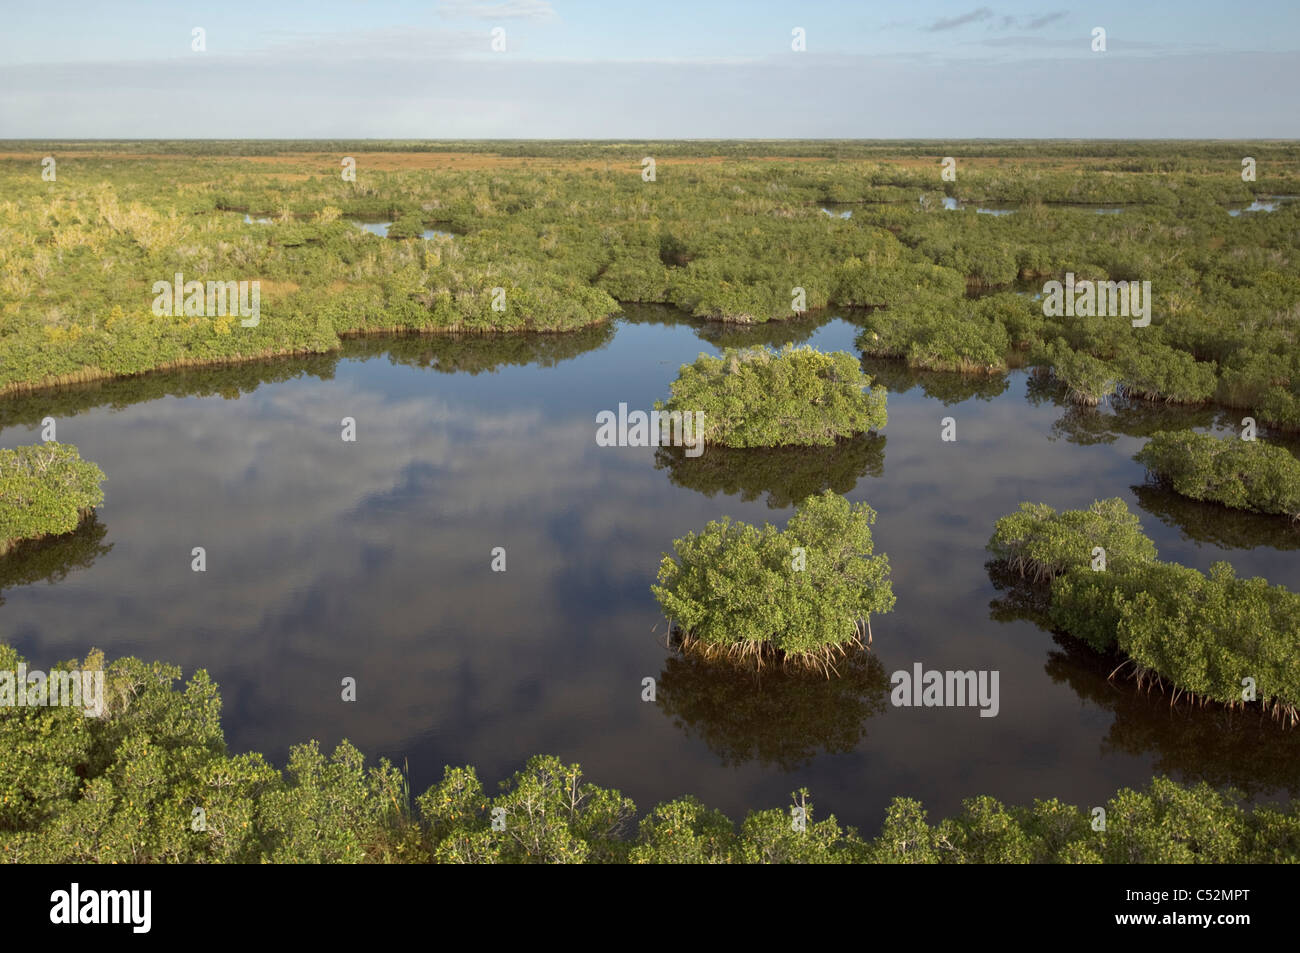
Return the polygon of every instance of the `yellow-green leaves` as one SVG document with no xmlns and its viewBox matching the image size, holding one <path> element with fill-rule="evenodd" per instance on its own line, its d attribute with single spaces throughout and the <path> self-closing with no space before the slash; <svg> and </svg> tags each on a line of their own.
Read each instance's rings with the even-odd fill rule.
<svg viewBox="0 0 1300 953">
<path fill-rule="evenodd" d="M 811 348 L 787 346 L 777 353 L 765 348 L 727 349 L 720 358 L 703 354 L 691 365 L 683 365 L 676 381 L 672 382 L 670 400 L 656 404 L 657 409 L 687 413 L 704 412 L 706 446 L 716 444 L 736 448 L 831 445 L 839 439 L 883 428 L 887 421 L 885 388 L 873 385 L 854 356 L 844 352 L 823 353 Z"/>
<path fill-rule="evenodd" d="M 865 641 L 870 614 L 888 612 L 894 605 L 887 556 L 874 555 L 870 528 L 876 513 L 865 503 L 852 504 L 830 491 L 804 500 L 784 531 L 767 524 L 760 528 L 726 519 L 710 522 L 700 534 L 692 533 L 674 543 L 676 557 L 664 556 L 653 592 L 665 614 L 690 643 L 714 651 L 758 658 L 771 653 L 787 660 L 823 664 L 836 656 L 843 646 Z M 791 559 L 793 550 L 802 549 L 800 560 Z"/>
<path fill-rule="evenodd" d="M 42 444 L 0 450 L 0 554 L 17 541 L 67 533 L 76 529 L 82 518 L 104 499 L 100 485 L 106 477 L 96 464 L 82 461 L 76 447 L 52 442 Z"/>
</svg>

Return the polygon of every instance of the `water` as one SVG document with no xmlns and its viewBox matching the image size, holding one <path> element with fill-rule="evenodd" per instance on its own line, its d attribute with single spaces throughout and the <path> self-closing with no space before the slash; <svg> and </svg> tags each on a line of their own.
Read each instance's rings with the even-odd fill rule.
<svg viewBox="0 0 1300 953">
<path fill-rule="evenodd" d="M 1074 203 L 1050 203 L 1052 208 L 1091 211 L 1097 214 L 1118 214 L 1126 210 L 1121 207 Z M 985 207 L 975 206 L 976 214 L 984 214 L 996 216 L 1006 216 L 1014 214 L 1021 209 L 1011 206 Z M 953 197 L 944 197 L 942 207 L 946 210 L 963 210 L 971 206 L 967 203 Z"/>
<path fill-rule="evenodd" d="M 382 221 L 352 220 L 354 224 L 366 231 L 381 237 L 387 237 L 389 229 L 393 223 L 392 221 Z M 454 232 L 434 229 L 427 229 L 422 232 L 421 237 L 426 240 L 441 236 L 448 237 L 454 237 Z"/>
<path fill-rule="evenodd" d="M 980 214 L 986 214 L 996 216 L 1007 216 L 1015 213 L 1016 209 L 1007 207 L 975 207 L 975 213 Z M 963 210 L 971 206 L 966 203 L 954 197 L 944 197 L 942 201 L 944 210 Z"/>
<path fill-rule="evenodd" d="M 389 228 L 394 223 L 390 220 L 353 219 L 352 223 L 365 231 L 380 237 L 387 237 Z M 455 237 L 453 232 L 435 229 L 427 229 L 422 232 L 421 237 L 426 240 L 438 237 Z M 250 214 L 243 214 L 243 224 L 273 224 L 273 219 L 268 216 L 261 216 L 255 217 Z"/>
<path fill-rule="evenodd" d="M 691 322 L 664 308 L 640 308 L 616 324 L 562 336 L 372 338 L 350 341 L 342 354 L 179 372 L 0 401 L 3 446 L 36 442 L 43 415 L 109 475 L 98 524 L 41 552 L 0 561 L 3 635 L 42 667 L 92 648 L 207 669 L 222 689 L 226 737 L 233 751 L 260 750 L 282 765 L 293 742 L 349 738 L 368 754 L 408 762 L 416 793 L 440 777 L 443 765 L 473 763 L 490 786 L 539 752 L 581 763 L 595 783 L 620 788 L 642 808 L 690 792 L 731 814 L 787 803 L 789 791 L 807 784 L 821 808 L 874 833 L 893 795 L 917 796 L 939 817 L 978 793 L 1018 802 L 1052 796 L 1089 806 L 1158 772 L 1242 786 L 1258 799 L 1284 798 L 1300 784 L 1296 732 L 1208 711 L 1170 710 L 1167 700 L 1106 680 L 1111 665 L 1024 622 L 996 622 L 984 547 L 995 519 L 1028 499 L 1071 508 L 1119 494 L 1136 508 L 1164 558 L 1206 569 L 1216 558 L 1298 589 L 1297 533 L 1284 524 L 1153 495 L 1131 456 L 1154 428 L 1221 423 L 1218 414 L 1137 403 L 1098 413 L 1066 407 L 1019 371 L 1004 378 L 914 375 L 896 362 L 867 365 L 891 390 L 887 428 L 834 450 L 743 454 L 710 448 L 697 461 L 651 448 L 597 448 L 594 437 L 598 410 L 652 407 L 684 363 L 717 346 L 799 339 L 824 350 L 851 349 L 857 326 L 839 317 L 747 329 Z M 827 485 L 876 508 L 875 545 L 890 558 L 897 609 L 873 620 L 874 654 L 834 681 L 769 676 L 762 683 L 672 656 L 649 586 L 672 539 L 722 516 L 785 523 L 792 500 Z M 887 702 L 888 674 L 918 662 L 937 669 L 998 669 L 1002 711 L 981 719 L 975 709 L 893 709 Z M 940 442 L 940 419 L 956 418 L 958 442 Z M 192 547 L 206 547 L 207 573 L 190 571 Z M 641 679 L 658 679 L 658 702 L 641 701 Z M 339 700 L 343 677 L 357 678 L 357 702 Z M 357 443 L 340 440 L 341 418 L 356 418 Z M 507 572 L 489 571 L 495 546 L 507 549 Z"/>
<path fill-rule="evenodd" d="M 1239 205 L 1229 208 L 1229 216 L 1238 217 L 1244 212 L 1270 212 L 1277 211 L 1284 202 L 1294 201 L 1300 196 L 1290 195 L 1265 195 L 1255 199 L 1248 205 L 1243 206 Z"/>
</svg>

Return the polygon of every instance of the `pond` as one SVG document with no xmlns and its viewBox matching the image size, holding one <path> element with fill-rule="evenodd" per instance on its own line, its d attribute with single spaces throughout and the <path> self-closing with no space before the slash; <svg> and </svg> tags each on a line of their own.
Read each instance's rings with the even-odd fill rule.
<svg viewBox="0 0 1300 953">
<path fill-rule="evenodd" d="M 1019 371 L 1002 378 L 910 374 L 901 363 L 868 362 L 867 369 L 891 389 L 885 430 L 826 450 L 743 453 L 710 447 L 695 460 L 652 448 L 596 446 L 596 413 L 663 399 L 679 365 L 719 346 L 797 340 L 825 350 L 853 349 L 854 321 L 829 315 L 750 329 L 701 323 L 664 308 L 640 307 L 608 325 L 557 336 L 361 338 L 337 354 L 159 374 L 0 401 L 3 445 L 37 442 L 42 416 L 58 417 L 58 434 L 109 474 L 97 523 L 36 553 L 0 561 L 4 637 L 41 666 L 97 648 L 207 670 L 221 687 L 227 740 L 233 751 L 260 750 L 282 765 L 293 742 L 353 740 L 365 753 L 408 764 L 416 794 L 440 777 L 444 765 L 474 763 L 489 787 L 538 752 L 580 762 L 595 783 L 620 788 L 642 808 L 688 792 L 729 813 L 787 804 L 789 792 L 807 784 L 821 809 L 874 833 L 895 794 L 920 798 L 936 818 L 978 793 L 1016 802 L 1052 797 L 1090 806 L 1157 773 L 1240 786 L 1258 799 L 1287 799 L 1300 785 L 1300 734 L 1254 718 L 1181 708 L 1106 677 L 1112 665 L 1025 622 L 997 622 L 984 547 L 996 518 L 1029 499 L 1065 509 L 1118 494 L 1133 506 L 1164 557 L 1206 570 L 1215 559 L 1300 589 L 1300 533 L 1277 521 L 1198 506 L 1149 489 L 1132 457 L 1147 433 L 1163 427 L 1224 425 L 1227 416 L 1138 403 L 1095 412 L 1066 406 Z M 873 620 L 874 652 L 836 678 L 752 677 L 674 657 L 649 587 L 672 540 L 719 517 L 785 523 L 793 500 L 827 486 L 876 508 L 875 551 L 889 555 L 897 608 Z M 891 708 L 887 675 L 913 667 L 1000 671 L 1000 713 L 987 719 L 971 708 Z M 941 417 L 956 419 L 957 442 L 940 441 Z M 340 679 L 357 679 L 357 701 L 340 701 Z M 190 571 L 193 547 L 206 548 L 207 572 Z M 340 440 L 342 417 L 356 418 L 356 442 Z M 657 679 L 657 700 L 642 702 L 644 677 Z M 490 569 L 495 546 L 506 549 L 506 572 Z"/>
<path fill-rule="evenodd" d="M 381 237 L 387 237 L 389 228 L 393 225 L 393 220 L 378 219 L 374 220 L 368 219 L 351 219 L 352 223 L 366 231 Z M 454 237 L 454 232 L 435 229 L 427 229 L 422 232 L 421 237 L 426 240 L 441 236 Z"/>
<path fill-rule="evenodd" d="M 1294 200 L 1300 196 L 1290 195 L 1264 195 L 1255 199 L 1248 205 L 1236 205 L 1229 208 L 1229 215 L 1235 217 L 1239 216 L 1244 212 L 1273 212 L 1282 207 L 1282 203 Z"/>
<path fill-rule="evenodd" d="M 1020 209 L 1015 206 L 1003 205 L 994 207 L 972 206 L 972 204 L 953 197 L 946 197 L 942 200 L 944 210 L 963 210 L 970 207 L 974 207 L 977 214 L 984 214 L 996 216 L 1006 216 L 1014 214 Z M 1049 207 L 1056 209 L 1064 209 L 1093 212 L 1097 214 L 1118 214 L 1124 211 L 1124 207 L 1074 203 L 1044 203 Z"/>
</svg>

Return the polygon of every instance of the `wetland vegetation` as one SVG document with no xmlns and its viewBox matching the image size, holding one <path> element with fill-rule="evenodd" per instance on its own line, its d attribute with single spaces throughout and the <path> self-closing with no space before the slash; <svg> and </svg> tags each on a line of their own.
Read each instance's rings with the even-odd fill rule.
<svg viewBox="0 0 1300 953">
<path fill-rule="evenodd" d="M 0 557 L 19 543 L 72 532 L 104 499 L 100 485 L 106 478 L 102 470 L 94 464 L 81 459 L 76 447 L 51 441 L 41 444 L 0 450 Z"/>
<path fill-rule="evenodd" d="M 568 553 L 596 582 L 576 581 L 563 566 L 540 592 L 596 607 L 552 626 L 553 649 L 606 626 L 621 605 L 650 601 L 672 621 L 654 707 L 716 767 L 751 765 L 782 774 L 853 756 L 901 727 L 888 714 L 883 651 L 946 650 L 923 633 L 969 623 L 993 586 L 993 622 L 1030 621 L 1054 634 L 1042 679 L 1115 718 L 1103 747 L 1179 777 L 1111 791 L 1106 832 L 1092 831 L 1087 808 L 1049 799 L 1018 808 L 978 794 L 932 824 L 916 799 L 891 797 L 878 838 L 812 815 L 807 793 L 808 829 L 792 837 L 789 807 L 748 810 L 740 824 L 693 795 L 662 802 L 638 822 L 633 801 L 557 757 L 533 757 L 490 796 L 473 768 L 452 768 L 412 801 L 409 777 L 386 760 L 371 768 L 355 746 L 294 745 L 282 772 L 260 753 L 227 751 L 216 688 L 202 667 L 181 690 L 173 666 L 91 655 L 82 666 L 107 671 L 113 700 L 103 721 L 48 707 L 0 711 L 0 856 L 21 861 L 846 862 L 1275 862 L 1300 858 L 1300 809 L 1249 802 L 1300 788 L 1295 769 L 1300 595 L 1225 562 L 1167 563 L 1121 497 L 1073 510 L 1027 503 L 995 524 L 986 577 L 958 591 L 929 589 L 926 573 L 962 573 L 993 511 L 914 438 L 947 408 L 999 429 L 975 454 L 1012 466 L 1019 429 L 1040 421 L 1064 453 L 1111 461 L 1110 471 L 1022 478 L 1098 491 L 1119 472 L 1133 483 L 1132 438 L 1150 479 L 1130 492 L 1187 554 L 1218 546 L 1256 567 L 1300 546 L 1300 471 L 1287 432 L 1300 430 L 1300 202 L 1300 157 L 1290 145 L 1261 143 L 964 143 L 956 183 L 938 179 L 942 143 L 12 143 L 0 167 L 0 427 L 33 429 L 50 415 L 97 424 L 146 452 L 190 437 L 190 423 L 174 423 L 157 445 L 139 436 L 189 407 L 260 408 L 259 427 L 290 416 L 294 445 L 323 475 L 352 464 L 316 454 L 319 409 L 380 379 L 385 407 L 430 446 L 454 445 L 461 456 L 403 456 L 372 429 L 394 470 L 304 525 L 363 527 L 311 553 L 360 553 L 302 598 L 346 615 L 336 582 L 405 560 L 423 573 L 400 597 L 415 604 L 440 555 L 366 536 L 394 512 L 409 526 L 449 517 L 419 507 L 473 495 L 503 472 L 499 434 L 528 431 L 527 407 L 583 417 L 615 387 L 634 387 L 664 411 L 705 412 L 707 453 L 662 446 L 640 468 L 583 458 L 574 473 L 549 458 L 558 427 L 512 462 L 517 473 L 563 473 L 573 498 L 621 501 L 616 528 L 588 524 L 546 494 L 521 495 L 499 532 L 546 528 L 525 550 Z M 173 554 L 139 557 L 165 529 L 132 511 L 131 493 L 164 495 L 169 474 L 138 475 L 113 534 L 97 514 L 105 474 L 70 445 L 52 442 L 0 451 L 0 585 L 24 634 L 57 609 L 30 591 L 102 573 L 115 538 L 132 538 L 139 579 L 170 572 Z M 154 314 L 152 283 L 175 276 L 261 283 L 261 320 L 250 327 L 228 314 Z M 1149 326 L 1114 315 L 1050 315 L 1038 291 L 1068 273 L 1092 282 L 1151 281 Z M 394 636 L 423 672 L 465 671 L 467 684 L 490 687 L 467 641 L 447 655 L 436 630 L 437 657 Z M 890 528 L 889 553 L 906 552 L 906 574 L 874 548 L 875 499 L 890 518 L 919 500 L 935 513 L 906 512 L 922 541 Z M 228 484 L 262 491 L 258 452 L 226 444 Z M 721 518 L 623 527 L 648 499 Z M 418 418 L 457 419 L 442 395 L 457 395 L 489 423 L 426 431 Z M 1237 426 L 1244 413 L 1266 430 L 1255 443 L 1191 430 Z M 734 518 L 749 503 L 792 512 L 783 528 Z M 963 783 L 961 745 L 930 725 L 919 744 L 943 748 Z M 872 639 L 869 616 L 893 611 L 899 589 L 898 638 Z M 131 434 L 111 417 L 169 400 Z M 619 577 L 624 534 L 636 535 L 638 576 Z M 185 837 L 191 809 L 202 806 L 217 837 Z M 329 628 L 321 613 L 280 605 L 277 618 Z M 197 632 L 202 595 L 172 607 Z M 531 672 L 505 701 L 546 695 Z M 1259 182 L 1240 180 L 1241 155 L 1259 158 Z M 357 182 L 339 178 L 339 155 L 357 156 Z M 932 605 L 937 590 L 966 612 L 946 617 Z M 42 181 L 39 160 L 59 155 L 58 181 Z M 504 835 L 491 824 L 495 807 L 518 819 Z M 658 158 L 656 182 L 638 175 L 643 155 Z M 1011 666 L 1021 660 L 1002 641 L 989 651 Z M 0 669 L 18 664 L 18 651 L 0 645 Z M 894 423 L 885 467 L 886 397 Z M 535 373 L 562 366 L 560 386 Z M 475 606 L 503 599 L 475 589 Z"/>
<path fill-rule="evenodd" d="M 1257 708 L 1292 725 L 1300 719 L 1300 650 L 1294 635 L 1300 628 L 1300 595 L 1260 578 L 1239 579 L 1228 562 L 1214 562 L 1209 573 L 1156 559 L 1156 548 L 1121 498 L 1094 502 L 1087 510 L 1057 512 L 1043 504 L 1022 504 L 1020 512 L 999 519 L 988 547 L 1004 585 L 1011 576 L 1007 606 L 1083 641 L 1100 653 L 1118 652 L 1122 660 L 1114 672 L 1126 671 L 1140 683 L 1153 683 L 1169 695 L 1172 705 L 1185 696 L 1194 703 Z"/>
<path fill-rule="evenodd" d="M 879 836 L 866 838 L 819 809 L 806 788 L 793 792 L 791 806 L 750 810 L 739 824 L 694 796 L 684 796 L 657 805 L 641 818 L 632 799 L 588 779 L 580 766 L 553 756 L 532 756 L 491 794 L 473 767 L 446 767 L 442 779 L 414 798 L 406 774 L 384 758 L 374 765 L 346 741 L 327 754 L 314 742 L 295 746 L 283 770 L 256 753 L 231 755 L 223 737 L 219 689 L 202 670 L 181 685 L 175 666 L 94 655 L 59 665 L 59 669 L 104 672 L 106 705 L 97 719 L 67 707 L 11 707 L 0 720 L 0 858 L 11 863 L 880 863 L 1274 863 L 1293 859 L 1300 848 L 1300 809 L 1245 806 L 1237 793 L 1157 778 L 1142 790 L 1120 789 L 1106 803 L 1106 830 L 1094 831 L 1089 810 L 1051 798 L 1016 807 L 986 796 L 968 798 L 953 816 L 934 822 L 916 799 L 896 797 L 886 810 Z M 0 668 L 16 669 L 23 659 L 10 647 L 0 643 Z M 207 836 L 194 836 L 193 819 L 200 808 Z M 798 808 L 803 824 L 791 823 L 792 808 Z"/>
<path fill-rule="evenodd" d="M 834 672 L 837 660 L 871 642 L 870 614 L 888 612 L 894 607 L 887 556 L 874 554 L 870 527 L 877 514 L 865 503 L 854 504 L 830 491 L 803 500 L 783 531 L 767 523 L 761 528 L 724 518 L 674 541 L 674 556 L 664 555 L 653 592 L 678 637 L 681 649 L 763 663 L 766 658 Z"/>
<path fill-rule="evenodd" d="M 746 323 L 790 319 L 793 289 L 802 289 L 806 308 L 871 308 L 860 346 L 866 353 L 904 358 L 917 367 L 993 373 L 1026 360 L 1054 370 L 1088 403 L 1118 391 L 1151 399 L 1229 405 L 1275 426 L 1300 429 L 1296 232 L 1300 203 L 1278 201 L 1270 212 L 1231 217 L 1229 206 L 1300 190 L 1300 163 L 1284 145 L 1249 144 L 1262 169 L 1258 182 L 1244 183 L 1233 144 L 1077 143 L 1067 162 L 1060 143 L 969 143 L 956 183 L 941 183 L 922 143 L 711 144 L 440 144 L 433 154 L 410 144 L 345 144 L 360 163 L 357 182 L 343 182 L 332 168 L 327 144 L 257 143 L 239 157 L 226 145 L 206 142 L 185 156 L 177 144 L 101 144 L 88 156 L 73 143 L 16 145 L 0 167 L 3 266 L 0 385 L 5 391 L 172 366 L 335 349 L 344 334 L 371 331 L 558 331 L 605 321 L 624 302 L 665 302 L 704 318 Z M 1068 272 L 1087 280 L 1150 280 L 1154 318 L 1147 328 L 1104 317 L 1048 318 L 1027 292 L 967 298 L 967 288 L 1057 278 Z M 253 329 L 217 317 L 157 318 L 148 309 L 148 286 L 177 272 L 263 282 L 265 319 Z M 1016 215 L 945 214 L 938 202 L 917 201 L 941 193 L 986 207 L 1016 207 Z M 66 151 L 57 183 L 40 181 L 39 156 Z M 377 217 L 395 224 L 384 242 L 349 223 Z M 657 182 L 642 182 L 637 164 L 647 153 L 662 159 Z M 252 228 L 225 212 L 270 212 L 271 224 Z M 852 218 L 824 215 L 825 203 L 854 203 Z M 1099 216 L 1079 203 L 1110 204 L 1122 214 Z M 421 238 L 435 224 L 458 235 Z"/>
</svg>

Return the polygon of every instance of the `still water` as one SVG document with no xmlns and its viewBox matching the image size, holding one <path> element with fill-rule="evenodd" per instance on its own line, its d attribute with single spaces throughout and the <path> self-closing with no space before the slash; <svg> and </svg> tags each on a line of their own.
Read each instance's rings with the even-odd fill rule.
<svg viewBox="0 0 1300 953">
<path fill-rule="evenodd" d="M 1068 407 L 1021 372 L 994 379 L 912 375 L 896 362 L 867 363 L 890 389 L 887 428 L 832 450 L 738 453 L 710 447 L 696 460 L 649 448 L 597 447 L 594 418 L 600 410 L 651 409 L 684 363 L 724 345 L 794 341 L 853 351 L 854 323 L 825 317 L 746 330 L 700 324 L 664 308 L 639 308 L 607 326 L 562 336 L 369 338 L 349 341 L 342 354 L 158 375 L 0 401 L 0 443 L 36 443 L 42 416 L 58 417 L 58 435 L 106 470 L 106 501 L 94 526 L 38 552 L 0 560 L 0 634 L 41 667 L 96 648 L 208 670 L 221 687 L 227 739 L 232 751 L 261 750 L 282 765 L 290 745 L 314 737 L 329 747 L 346 737 L 368 754 L 408 763 L 416 793 L 440 777 L 443 765 L 473 763 L 490 786 L 539 752 L 582 763 L 593 782 L 619 788 L 642 808 L 690 792 L 731 814 L 786 804 L 790 790 L 808 785 L 820 809 L 874 833 L 893 795 L 917 796 L 937 816 L 977 793 L 1017 802 L 1053 796 L 1088 806 L 1157 772 L 1239 786 L 1258 799 L 1286 799 L 1300 787 L 1300 734 L 1254 718 L 1180 709 L 1105 678 L 1113 665 L 1024 621 L 998 622 L 984 548 L 995 519 L 1028 499 L 1067 509 L 1119 494 L 1137 511 L 1164 558 L 1203 568 L 1226 557 L 1243 573 L 1300 589 L 1300 533 L 1273 520 L 1198 506 L 1147 487 L 1132 455 L 1156 428 L 1225 425 L 1219 414 L 1139 404 L 1094 412 Z M 873 619 L 874 653 L 835 680 L 767 676 L 761 681 L 674 657 L 649 588 L 672 539 L 721 516 L 784 523 L 795 499 L 828 486 L 876 508 L 875 546 L 891 560 L 896 610 Z M 969 709 L 891 708 L 887 675 L 918 662 L 927 668 L 1000 671 L 1000 713 L 992 719 Z M 940 442 L 941 417 L 956 419 L 957 442 Z M 357 702 L 339 700 L 344 676 L 357 679 Z M 341 418 L 356 418 L 357 442 L 341 441 Z M 191 572 L 193 547 L 206 548 L 207 573 Z M 507 571 L 490 571 L 493 547 L 505 547 Z M 657 701 L 642 702 L 642 678 L 657 679 Z"/>
</svg>

